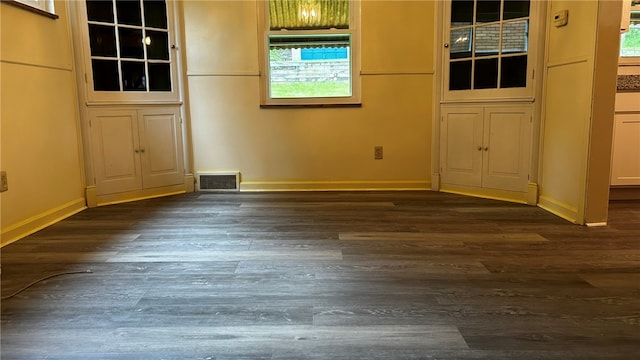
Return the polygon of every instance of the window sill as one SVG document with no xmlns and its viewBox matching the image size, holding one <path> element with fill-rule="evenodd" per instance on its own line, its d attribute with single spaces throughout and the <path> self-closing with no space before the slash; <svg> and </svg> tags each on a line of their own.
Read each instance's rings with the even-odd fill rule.
<svg viewBox="0 0 640 360">
<path fill-rule="evenodd" d="M 2 2 L 22 9 L 44 16 L 51 19 L 58 19 L 59 17 L 57 14 L 46 11 L 14 0 L 2 0 Z"/>
<path fill-rule="evenodd" d="M 636 66 L 640 65 L 640 57 L 620 57 L 619 60 L 619 66 Z"/>
</svg>

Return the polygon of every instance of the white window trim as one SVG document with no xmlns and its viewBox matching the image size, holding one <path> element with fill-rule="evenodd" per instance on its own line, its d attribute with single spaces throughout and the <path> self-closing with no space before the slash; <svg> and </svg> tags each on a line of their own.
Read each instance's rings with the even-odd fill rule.
<svg viewBox="0 0 640 360">
<path fill-rule="evenodd" d="M 169 50 L 169 60 L 171 71 L 172 91 L 168 92 L 163 92 L 113 91 L 98 91 L 94 90 L 93 82 L 92 63 L 88 25 L 88 20 L 85 0 L 74 1 L 77 5 L 77 11 L 82 41 L 86 97 L 88 105 L 113 104 L 169 104 L 180 103 L 179 74 L 178 60 L 179 53 L 177 52 L 178 46 L 175 12 L 176 1 L 171 0 L 166 0 L 167 10 L 167 19 Z"/>
<path fill-rule="evenodd" d="M 360 71 L 361 67 L 360 28 L 360 0 L 350 0 L 350 20 L 349 29 L 318 30 L 318 32 L 340 34 L 349 34 L 351 38 L 350 52 L 351 80 L 351 87 L 352 93 L 350 97 L 325 97 L 303 98 L 270 98 L 269 47 L 268 36 L 280 34 L 284 32 L 289 35 L 306 34 L 310 33 L 307 31 L 297 31 L 291 30 L 271 31 L 269 28 L 269 4 L 268 0 L 262 0 L 257 3 L 258 8 L 259 42 L 259 56 L 261 97 L 260 102 L 261 106 L 291 106 L 356 105 L 361 105 L 361 82 Z"/>
</svg>

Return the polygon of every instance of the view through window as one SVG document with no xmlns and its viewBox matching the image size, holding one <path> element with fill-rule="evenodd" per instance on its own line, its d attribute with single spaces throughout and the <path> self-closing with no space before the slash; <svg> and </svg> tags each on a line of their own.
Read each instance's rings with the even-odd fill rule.
<svg viewBox="0 0 640 360">
<path fill-rule="evenodd" d="M 269 0 L 268 9 L 268 28 L 266 35 L 268 50 L 267 66 L 268 80 L 268 98 L 273 99 L 322 98 L 350 98 L 353 94 L 353 32 L 351 5 L 350 0 Z"/>
</svg>

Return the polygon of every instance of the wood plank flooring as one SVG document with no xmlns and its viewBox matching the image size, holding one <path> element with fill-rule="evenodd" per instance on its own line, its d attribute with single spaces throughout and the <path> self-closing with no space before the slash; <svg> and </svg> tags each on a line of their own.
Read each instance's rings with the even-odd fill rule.
<svg viewBox="0 0 640 360">
<path fill-rule="evenodd" d="M 637 359 L 640 353 L 640 201 L 611 202 L 609 227 L 589 228 L 573 225 L 535 207 L 433 192 L 313 192 L 309 193 L 195 193 L 90 209 L 1 249 L 3 298 L 44 277 L 72 271 L 93 271 L 51 277 L 1 302 L 1 359 L 267 359 L 272 360 L 321 359 Z"/>
</svg>

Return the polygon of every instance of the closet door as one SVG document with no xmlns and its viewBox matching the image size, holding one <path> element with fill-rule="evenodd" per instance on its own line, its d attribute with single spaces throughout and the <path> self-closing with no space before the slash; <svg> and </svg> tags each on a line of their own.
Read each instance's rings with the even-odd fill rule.
<svg viewBox="0 0 640 360">
<path fill-rule="evenodd" d="M 140 170 L 140 148 L 137 119 L 137 114 L 135 110 L 93 110 L 90 114 L 90 127 L 92 151 L 94 159 L 94 165 L 97 195 L 101 195 L 136 190 L 142 188 L 142 176 Z"/>
<path fill-rule="evenodd" d="M 180 184 L 184 184 L 184 171 L 182 151 L 182 138 L 179 113 L 178 108 L 167 108 L 140 110 L 138 124 L 141 143 L 141 165 L 143 177 L 143 188 L 149 188 Z"/>
<path fill-rule="evenodd" d="M 499 107 L 485 109 L 484 122 L 483 159 L 483 179 L 482 183 L 483 187 L 495 189 L 517 191 L 521 192 L 527 190 L 530 149 L 530 132 L 531 114 L 528 107 Z"/>
<path fill-rule="evenodd" d="M 482 182 L 483 130 L 483 113 L 482 108 L 468 107 L 443 108 L 441 130 L 441 148 L 442 160 L 441 179 L 443 184 L 449 184 L 480 187 Z"/>
</svg>

